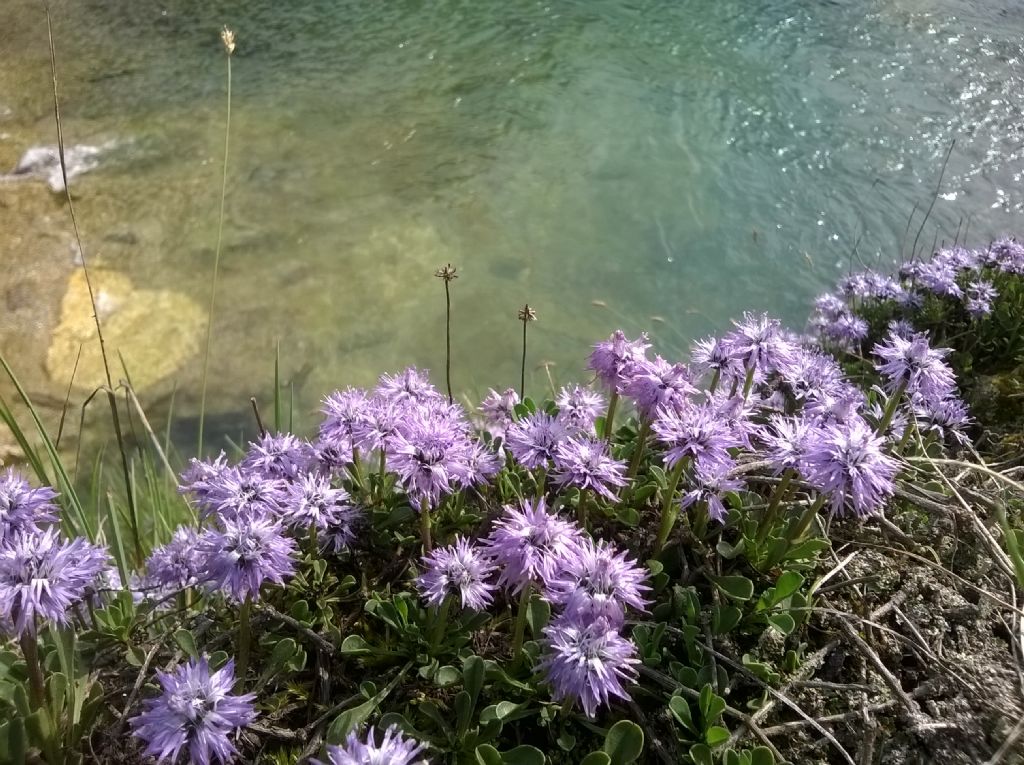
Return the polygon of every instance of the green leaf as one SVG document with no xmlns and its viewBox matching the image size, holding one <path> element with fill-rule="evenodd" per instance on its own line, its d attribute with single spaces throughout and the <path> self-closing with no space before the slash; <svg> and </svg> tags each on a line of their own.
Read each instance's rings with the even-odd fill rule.
<svg viewBox="0 0 1024 765">
<path fill-rule="evenodd" d="M 520 745 L 501 754 L 502 762 L 506 765 L 545 765 L 546 758 L 542 751 L 532 746 L 526 745 Z"/>
<path fill-rule="evenodd" d="M 446 687 L 457 683 L 460 679 L 460 673 L 454 666 L 446 665 L 439 667 L 434 677 L 434 682 L 439 687 Z"/>
<path fill-rule="evenodd" d="M 712 630 L 717 635 L 723 635 L 729 632 L 737 626 L 742 618 L 742 611 L 737 607 L 730 605 L 721 606 L 717 605 L 712 608 Z"/>
<path fill-rule="evenodd" d="M 689 749 L 689 754 L 695 765 L 714 765 L 711 749 L 706 744 L 695 744 Z"/>
<path fill-rule="evenodd" d="M 694 734 L 698 733 L 697 729 L 693 722 L 691 710 L 688 701 L 680 696 L 673 696 L 669 702 L 669 708 L 671 713 L 682 726 Z"/>
<path fill-rule="evenodd" d="M 768 623 L 777 630 L 784 635 L 790 635 L 794 630 L 796 625 L 795 621 L 791 615 L 787 613 L 780 613 L 776 614 L 770 614 L 766 616 Z"/>
<path fill-rule="evenodd" d="M 729 576 L 711 577 L 712 582 L 722 590 L 726 595 L 737 600 L 744 601 L 748 600 L 753 596 L 754 590 L 754 583 L 749 579 L 745 577 L 737 575 Z"/>
<path fill-rule="evenodd" d="M 580 763 L 580 765 L 611 765 L 611 760 L 605 752 L 596 751 L 587 755 Z"/>
<path fill-rule="evenodd" d="M 403 678 L 413 663 L 409 662 L 388 685 L 369 700 L 358 706 L 340 713 L 331 723 L 326 734 L 326 741 L 330 744 L 340 744 L 350 731 L 363 724 Z"/>
<path fill-rule="evenodd" d="M 462 689 L 455 697 L 454 702 L 454 706 L 456 713 L 456 735 L 460 741 L 464 738 L 470 724 L 473 708 L 473 704 L 470 694 L 466 691 Z"/>
<path fill-rule="evenodd" d="M 772 599 L 772 605 L 778 604 L 798 591 L 805 581 L 803 576 L 795 571 L 785 571 L 779 577 L 776 583 Z"/>
<path fill-rule="evenodd" d="M 563 751 L 569 752 L 576 746 L 576 737 L 564 731 L 557 737 L 556 742 Z"/>
<path fill-rule="evenodd" d="M 727 728 L 719 726 L 710 726 L 705 733 L 705 742 L 712 748 L 720 745 L 724 743 L 729 739 L 730 734 Z"/>
<path fill-rule="evenodd" d="M 550 604 L 545 600 L 535 596 L 530 602 L 527 612 L 527 623 L 530 629 L 531 635 L 535 638 L 540 638 L 541 632 L 550 620 L 551 610 Z"/>
<path fill-rule="evenodd" d="M 340 651 L 342 654 L 353 655 L 357 655 L 371 653 L 371 649 L 368 643 L 361 636 L 353 634 L 346 637 L 341 646 Z"/>
<path fill-rule="evenodd" d="M 792 547 L 783 556 L 783 560 L 803 560 L 813 558 L 817 553 L 830 547 L 830 542 L 825 539 L 808 539 Z"/>
<path fill-rule="evenodd" d="M 699 700 L 699 706 L 705 727 L 715 722 L 726 708 L 726 702 L 720 697 L 715 694 L 710 684 L 703 687 L 700 693 Z"/>
<path fill-rule="evenodd" d="M 750 751 L 751 761 L 751 765 L 775 765 L 775 760 L 772 751 L 766 747 L 762 746 L 758 746 Z"/>
<path fill-rule="evenodd" d="M 465 659 L 463 667 L 463 685 L 470 698 L 471 705 L 471 709 L 476 706 L 480 692 L 483 686 L 485 671 L 484 661 L 478 655 L 473 655 Z"/>
<path fill-rule="evenodd" d="M 475 753 L 476 759 L 479 765 L 503 765 L 503 761 L 501 756 L 497 749 L 487 743 L 476 747 Z"/>
<path fill-rule="evenodd" d="M 609 756 L 614 765 L 627 765 L 635 761 L 643 751 L 644 741 L 643 730 L 636 724 L 627 720 L 621 720 L 612 726 L 605 738 L 603 749 Z"/>
</svg>

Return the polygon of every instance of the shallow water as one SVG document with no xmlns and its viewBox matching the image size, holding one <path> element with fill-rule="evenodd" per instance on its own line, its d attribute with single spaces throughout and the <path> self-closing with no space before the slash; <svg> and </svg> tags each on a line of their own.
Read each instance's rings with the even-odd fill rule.
<svg viewBox="0 0 1024 765">
<path fill-rule="evenodd" d="M 616 327 L 649 331 L 666 354 L 680 354 L 694 337 L 723 328 L 744 309 L 769 310 L 800 328 L 812 298 L 856 261 L 891 264 L 916 240 L 926 249 L 968 227 L 972 241 L 1022 228 L 1024 6 L 1010 0 L 795 0 L 517 1 L 185 0 L 77 0 L 54 4 L 68 141 L 120 141 L 105 167 L 76 180 L 89 250 L 145 287 L 169 286 L 208 301 L 223 146 L 225 59 L 217 34 L 222 23 L 237 31 L 227 216 L 211 378 L 222 401 L 244 401 L 268 381 L 278 341 L 286 376 L 301 375 L 300 411 L 311 411 L 323 392 L 411 363 L 443 370 L 443 285 L 430 274 L 447 261 L 460 269 L 453 290 L 454 387 L 472 394 L 518 382 L 520 329 L 515 312 L 527 300 L 540 316 L 531 329 L 529 388 L 548 387 L 542 361 L 556 380 L 579 375 L 587 345 Z M 0 37 L 0 59 L 15 62 L 0 79 L 0 121 L 49 142 L 46 34 L 35 1 L 2 0 L 12 8 Z M 953 139 L 955 143 L 931 217 L 916 237 Z"/>
</svg>

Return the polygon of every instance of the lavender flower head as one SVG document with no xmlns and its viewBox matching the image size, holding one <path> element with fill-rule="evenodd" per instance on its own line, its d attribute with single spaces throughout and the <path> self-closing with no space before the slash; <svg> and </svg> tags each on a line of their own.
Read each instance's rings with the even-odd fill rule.
<svg viewBox="0 0 1024 765">
<path fill-rule="evenodd" d="M 507 447 L 517 461 L 529 470 L 546 466 L 554 459 L 556 448 L 560 442 L 568 436 L 568 432 L 564 424 L 558 419 L 544 412 L 536 412 L 513 424 L 509 429 L 506 436 Z"/>
<path fill-rule="evenodd" d="M 556 403 L 558 407 L 558 420 L 568 431 L 592 431 L 596 420 L 606 409 L 606 401 L 601 394 L 589 388 L 576 385 L 570 387 L 566 386 L 561 388 L 556 398 Z"/>
<path fill-rule="evenodd" d="M 20 533 L 38 533 L 41 523 L 55 523 L 58 519 L 58 509 L 54 501 L 58 494 L 50 487 L 33 487 L 18 473 L 9 468 L 0 479 L 0 544 Z"/>
<path fill-rule="evenodd" d="M 972 422 L 965 403 L 957 396 L 949 396 L 941 399 L 917 397 L 912 401 L 912 411 L 920 430 L 933 432 L 943 441 L 951 439 L 965 445 L 969 440 L 963 429 Z"/>
<path fill-rule="evenodd" d="M 179 493 L 192 495 L 201 507 L 209 507 L 215 505 L 213 495 L 218 489 L 220 476 L 230 467 L 222 450 L 215 460 L 201 460 L 191 457 L 188 469 L 183 472 L 180 479 Z"/>
<path fill-rule="evenodd" d="M 425 750 L 425 745 L 404 737 L 397 726 L 390 726 L 385 732 L 380 744 L 375 743 L 376 736 L 373 726 L 367 732 L 365 742 L 359 738 L 355 731 L 350 732 L 343 746 L 327 746 L 328 761 L 311 760 L 316 765 L 428 765 L 426 758 L 417 758 Z"/>
<path fill-rule="evenodd" d="M 925 333 L 919 333 L 907 338 L 891 332 L 886 341 L 875 345 L 873 351 L 882 361 L 875 366 L 886 379 L 886 389 L 891 395 L 903 385 L 909 397 L 920 395 L 931 398 L 942 398 L 952 394 L 955 389 L 955 377 L 953 371 L 944 361 L 951 349 L 932 349 Z"/>
<path fill-rule="evenodd" d="M 282 519 L 289 527 L 300 529 L 308 529 L 311 525 L 319 529 L 331 524 L 340 510 L 348 507 L 349 493 L 343 489 L 333 487 L 329 478 L 317 473 L 304 474 L 290 486 L 284 503 L 284 511 Z"/>
<path fill-rule="evenodd" d="M 774 370 L 783 365 L 792 351 L 792 345 L 781 336 L 781 323 L 765 314 L 757 315 L 745 312 L 741 322 L 733 322 L 736 328 L 723 339 L 723 344 L 727 349 L 731 357 L 742 363 L 745 370 L 759 370 L 766 373 Z"/>
<path fill-rule="evenodd" d="M 672 468 L 682 459 L 688 457 L 702 463 L 727 462 L 731 459 L 727 449 L 741 445 L 729 425 L 713 407 L 692 405 L 679 410 L 660 409 L 651 425 L 657 440 L 667 447 L 665 463 Z"/>
<path fill-rule="evenodd" d="M 548 512 L 544 498 L 535 501 L 523 500 L 519 508 L 505 506 L 503 517 L 496 522 L 486 542 L 489 554 L 500 572 L 497 584 L 518 594 L 527 583 L 539 581 L 546 559 L 564 557 L 580 540 L 579 530 L 574 524 Z"/>
<path fill-rule="evenodd" d="M 507 430 L 515 418 L 514 410 L 516 405 L 520 403 L 519 395 L 514 389 L 508 388 L 502 394 L 492 389 L 481 403 L 479 409 L 483 417 L 484 428 L 495 438 L 504 438 Z"/>
<path fill-rule="evenodd" d="M 238 467 L 229 467 L 207 480 L 204 487 L 205 500 L 199 507 L 201 517 L 206 518 L 212 516 L 232 519 L 250 515 L 281 514 L 286 496 L 287 484 L 284 480 L 265 476 L 258 471 L 248 471 Z"/>
<path fill-rule="evenodd" d="M 353 427 L 363 418 L 368 399 L 366 392 L 360 389 L 349 388 L 344 391 L 337 391 L 324 398 L 321 410 L 325 417 L 320 426 L 320 437 L 322 441 L 336 444 L 340 447 L 351 449 Z"/>
<path fill-rule="evenodd" d="M 448 596 L 458 597 L 463 607 L 479 611 L 484 610 L 493 600 L 494 585 L 489 581 L 495 567 L 485 553 L 460 536 L 452 546 L 436 548 L 423 558 L 424 571 L 416 580 L 416 584 L 428 605 L 440 607 Z"/>
<path fill-rule="evenodd" d="M 830 496 L 831 512 L 842 515 L 848 505 L 859 518 L 882 511 L 885 502 L 895 491 L 893 480 L 898 471 L 898 464 L 881 450 L 885 441 L 876 435 L 862 418 L 854 418 L 844 424 L 826 426 L 815 432 L 815 436 L 806 440 L 802 471 L 807 481 L 823 493 Z"/>
<path fill-rule="evenodd" d="M 984 280 L 978 280 L 968 284 L 965 302 L 966 310 L 975 318 L 980 318 L 992 312 L 992 303 L 998 296 L 998 292 L 991 282 Z"/>
<path fill-rule="evenodd" d="M 429 373 L 425 370 L 421 371 L 414 367 L 410 367 L 395 375 L 383 375 L 379 380 L 375 393 L 384 399 L 396 402 L 420 404 L 441 403 L 444 397 L 429 380 Z"/>
<path fill-rule="evenodd" d="M 129 720 L 135 736 L 146 742 L 145 754 L 156 758 L 158 762 L 178 763 L 182 759 L 194 765 L 230 762 L 237 753 L 231 734 L 251 723 L 257 717 L 253 704 L 255 693 L 236 695 L 231 692 L 234 681 L 234 661 L 230 660 L 221 669 L 211 672 L 207 657 L 178 666 L 170 673 L 156 672 L 162 691 L 161 696 L 144 701 L 144 712 Z"/>
<path fill-rule="evenodd" d="M 642 361 L 629 366 L 624 373 L 627 379 L 622 392 L 633 398 L 636 409 L 646 418 L 651 418 L 658 407 L 679 408 L 687 403 L 689 396 L 696 393 L 696 388 L 692 385 L 689 370 L 684 364 L 672 364 L 657 355 L 653 361 Z"/>
<path fill-rule="evenodd" d="M 200 540 L 200 549 L 207 558 L 208 571 L 213 584 L 240 603 L 248 598 L 257 601 L 262 585 L 267 581 L 280 585 L 294 570 L 293 556 L 296 546 L 294 540 L 283 535 L 281 523 L 266 516 L 241 516 L 236 519 L 223 518 L 223 530 L 208 530 Z"/>
<path fill-rule="evenodd" d="M 636 341 L 629 341 L 621 330 L 616 330 L 608 340 L 596 343 L 588 361 L 588 368 L 595 372 L 599 380 L 612 391 L 623 392 L 623 387 L 627 381 L 623 374 L 628 365 L 646 360 L 646 350 L 650 347 L 645 332 Z"/>
<path fill-rule="evenodd" d="M 0 547 L 0 614 L 8 615 L 18 636 L 35 634 L 37 618 L 62 625 L 69 623 L 69 608 L 84 599 L 99 575 L 109 565 L 106 549 L 89 544 L 83 537 L 68 541 L 61 539 L 58 531 L 51 527 L 44 531 L 20 532 L 14 535 Z"/>
<path fill-rule="evenodd" d="M 251 474 L 255 473 L 267 478 L 291 480 L 307 469 L 313 455 L 311 446 L 290 433 L 275 434 L 265 433 L 258 441 L 250 443 L 249 450 L 240 463 L 240 468 L 245 472 Z"/>
<path fill-rule="evenodd" d="M 411 405 L 407 400 L 387 398 L 382 396 L 375 396 L 370 399 L 362 417 L 352 425 L 352 446 L 365 452 L 377 450 L 389 450 L 394 442 L 409 411 Z"/>
<path fill-rule="evenodd" d="M 742 364 L 732 357 L 728 345 L 720 338 L 710 336 L 694 343 L 691 353 L 691 362 L 696 369 L 717 374 L 720 381 L 732 379 L 742 376 L 744 372 Z"/>
<path fill-rule="evenodd" d="M 610 704 L 610 697 L 630 698 L 623 684 L 634 682 L 637 675 L 636 645 L 618 633 L 617 629 L 602 617 L 585 623 L 563 616 L 545 628 L 545 650 L 538 666 L 552 688 L 552 696 L 555 701 L 567 700 L 580 703 L 588 717 L 594 718 L 599 706 Z"/>
<path fill-rule="evenodd" d="M 440 410 L 432 411 L 420 407 L 412 411 L 406 423 L 394 438 L 388 460 L 390 467 L 398 476 L 406 493 L 418 508 L 424 503 L 432 507 L 438 504 L 442 496 L 451 493 L 465 483 L 472 444 L 462 424 Z"/>
<path fill-rule="evenodd" d="M 626 467 L 625 463 L 610 456 L 607 441 L 590 436 L 580 435 L 564 440 L 556 446 L 554 459 L 555 469 L 553 476 L 558 487 L 574 486 L 582 490 L 589 489 L 602 496 L 614 501 L 617 497 L 613 489 L 627 484 L 625 476 Z"/>
<path fill-rule="evenodd" d="M 695 485 L 681 497 L 681 507 L 685 509 L 699 502 L 705 502 L 708 514 L 711 519 L 723 524 L 727 511 L 723 501 L 723 496 L 730 491 L 738 491 L 743 490 L 745 486 L 741 479 L 729 477 L 731 466 L 725 463 L 712 463 L 706 466 L 698 465 L 694 477 Z"/>
<path fill-rule="evenodd" d="M 643 594 L 651 589 L 644 582 L 647 572 L 605 540 L 596 542 L 584 537 L 560 556 L 549 558 L 545 565 L 545 596 L 554 604 L 563 606 L 566 616 L 585 620 L 602 616 L 614 624 L 622 624 L 626 606 L 645 612 L 647 602 Z"/>
<path fill-rule="evenodd" d="M 175 591 L 198 583 L 205 564 L 205 558 L 198 549 L 199 536 L 194 528 L 187 526 L 180 526 L 173 534 L 169 542 L 153 549 L 146 563 L 146 587 L 154 587 L 160 592 Z"/>
<path fill-rule="evenodd" d="M 814 425 L 806 417 L 786 417 L 774 416 L 761 431 L 760 438 L 767 448 L 767 457 L 771 461 L 774 472 L 778 474 L 788 469 L 797 469 L 802 461 L 808 440 L 813 438 Z"/>
</svg>

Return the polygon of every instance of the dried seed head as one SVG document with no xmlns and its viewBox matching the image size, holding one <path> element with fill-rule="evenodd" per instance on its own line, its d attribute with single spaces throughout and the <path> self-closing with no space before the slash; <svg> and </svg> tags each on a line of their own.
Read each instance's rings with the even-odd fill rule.
<svg viewBox="0 0 1024 765">
<path fill-rule="evenodd" d="M 518 317 L 520 321 L 525 322 L 533 321 L 537 319 L 536 311 L 527 304 L 526 304 L 518 311 Z"/>
<path fill-rule="evenodd" d="M 456 270 L 458 269 L 449 263 L 435 272 L 435 276 L 442 279 L 447 283 L 452 281 L 457 278 Z"/>
<path fill-rule="evenodd" d="M 229 27 L 224 26 L 220 35 L 228 55 L 231 55 L 235 51 L 236 45 L 235 35 L 233 31 L 228 28 Z"/>
</svg>

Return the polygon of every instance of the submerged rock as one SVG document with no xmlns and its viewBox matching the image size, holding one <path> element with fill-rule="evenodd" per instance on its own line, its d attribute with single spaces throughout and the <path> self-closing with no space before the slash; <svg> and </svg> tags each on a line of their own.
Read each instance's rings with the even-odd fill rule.
<svg viewBox="0 0 1024 765">
<path fill-rule="evenodd" d="M 123 358 L 136 391 L 142 394 L 175 375 L 191 359 L 199 354 L 206 322 L 206 313 L 194 300 L 182 293 L 165 290 L 135 289 L 128 277 L 114 271 L 93 269 L 89 272 L 115 386 L 125 376 L 119 356 Z M 74 374 L 74 388 L 90 392 L 106 382 L 85 271 L 80 268 L 72 272 L 62 304 L 59 323 L 53 333 L 46 360 L 48 374 L 55 385 L 66 387 Z M 81 355 L 75 372 L 75 364 L 81 347 Z"/>
<path fill-rule="evenodd" d="M 58 146 L 36 146 L 28 149 L 22 156 L 10 175 L 0 176 L 0 180 L 8 181 L 38 178 L 46 181 L 51 190 L 56 193 L 65 191 L 64 179 L 60 164 Z M 112 147 L 112 143 L 107 143 L 100 146 L 86 145 L 77 145 L 65 148 L 65 161 L 68 183 L 74 178 L 98 167 L 101 155 Z"/>
</svg>

